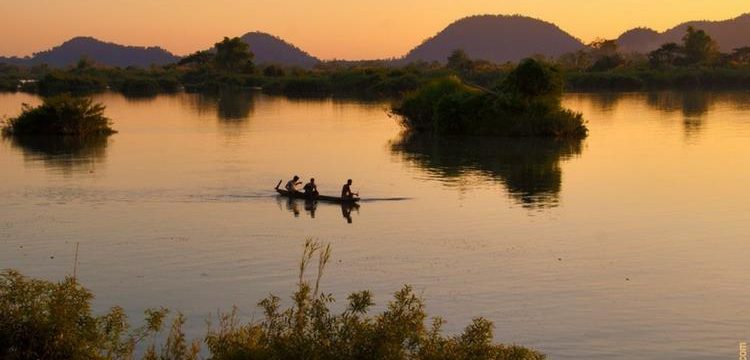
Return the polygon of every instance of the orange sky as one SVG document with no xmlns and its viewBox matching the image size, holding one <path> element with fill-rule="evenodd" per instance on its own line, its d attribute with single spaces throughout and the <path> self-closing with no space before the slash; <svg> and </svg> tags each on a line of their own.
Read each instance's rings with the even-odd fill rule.
<svg viewBox="0 0 750 360">
<path fill-rule="evenodd" d="M 224 36 L 238 36 L 256 30 L 272 33 L 323 59 L 363 59 L 401 56 L 424 39 L 434 34 L 458 18 L 476 14 L 522 14 L 553 22 L 569 33 L 588 42 L 598 37 L 611 38 L 632 27 L 647 26 L 661 31 L 687 20 L 724 20 L 750 11 L 750 0 L 459 0 L 381 0 L 377 1 L 355 0 L 212 0 L 0 0 L 0 55 L 25 55 L 54 46 L 74 36 L 86 35 L 113 42 L 129 45 L 159 45 L 179 55 L 206 48 Z"/>
</svg>

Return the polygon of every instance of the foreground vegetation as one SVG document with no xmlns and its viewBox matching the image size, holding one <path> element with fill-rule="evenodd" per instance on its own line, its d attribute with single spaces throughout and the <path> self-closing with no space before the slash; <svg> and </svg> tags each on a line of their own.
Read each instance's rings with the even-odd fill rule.
<svg viewBox="0 0 750 360">
<path fill-rule="evenodd" d="M 289 307 L 283 310 L 279 297 L 271 296 L 258 303 L 264 315 L 262 320 L 243 323 L 239 321 L 236 310 L 220 315 L 217 327 L 210 327 L 203 340 L 187 341 L 182 329 L 186 319 L 178 312 L 166 337 L 158 336 L 169 314 L 167 309 L 146 310 L 144 326 L 131 328 L 122 308 L 114 307 L 104 315 L 93 315 L 90 303 L 94 296 L 72 277 L 58 283 L 26 278 L 11 269 L 0 274 L 0 336 L 0 358 L 9 360 L 24 359 L 129 359 L 135 357 L 136 348 L 143 348 L 143 359 L 197 359 L 205 344 L 210 359 L 484 359 L 543 359 L 544 355 L 521 346 L 493 344 L 493 326 L 489 321 L 477 317 L 460 335 L 446 336 L 441 333 L 442 319 L 434 318 L 430 327 L 424 324 L 427 318 L 422 301 L 408 285 L 398 291 L 383 312 L 374 316 L 367 314 L 374 303 L 369 290 L 349 294 L 346 310 L 338 314 L 331 313 L 330 307 L 334 302 L 332 295 L 320 292 L 319 285 L 323 271 L 330 258 L 330 249 L 308 239 L 301 262 L 298 286 Z M 317 260 L 317 274 L 313 281 L 306 280 L 305 272 L 313 260 Z"/>
<path fill-rule="evenodd" d="M 57 136 L 86 137 L 107 136 L 116 132 L 110 127 L 111 122 L 104 114 L 105 107 L 101 104 L 96 104 L 89 98 L 73 96 L 66 94 L 44 98 L 42 105 L 35 107 L 24 104 L 21 114 L 17 117 L 7 120 L 2 130 L 3 135 L 10 136 Z"/>
<path fill-rule="evenodd" d="M 468 84 L 455 77 L 440 79 L 420 88 L 416 91 L 409 94 L 393 108 L 394 113 L 400 115 L 406 128 L 414 131 L 438 134 L 466 135 L 535 136 L 558 137 L 584 137 L 587 131 L 581 115 L 561 107 L 562 77 L 556 68 L 529 58 L 520 64 L 500 83 L 491 90 Z"/>
</svg>

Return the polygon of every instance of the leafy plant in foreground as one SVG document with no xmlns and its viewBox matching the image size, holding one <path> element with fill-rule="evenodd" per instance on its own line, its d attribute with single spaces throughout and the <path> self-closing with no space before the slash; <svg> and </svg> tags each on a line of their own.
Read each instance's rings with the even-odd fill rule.
<svg viewBox="0 0 750 360">
<path fill-rule="evenodd" d="M 477 318 L 459 335 L 443 336 L 441 329 L 444 321 L 439 318 L 433 319 L 430 328 L 424 323 L 427 318 L 422 299 L 407 285 L 398 291 L 382 313 L 372 316 L 368 314 L 374 303 L 369 290 L 349 294 L 346 310 L 336 315 L 330 310 L 334 297 L 320 290 L 320 281 L 331 254 L 330 247 L 308 239 L 300 262 L 298 285 L 289 308 L 282 309 L 281 298 L 272 295 L 258 303 L 263 312 L 263 319 L 243 324 L 238 318 L 236 309 L 220 315 L 217 328 L 210 327 L 202 341 L 207 345 L 207 358 L 217 360 L 270 359 L 398 359 L 421 360 L 460 359 L 535 360 L 544 359 L 544 355 L 521 346 L 493 344 L 493 325 L 485 319 Z M 146 346 L 142 358 L 152 360 L 194 360 L 200 353 L 199 341 L 188 342 L 182 329 L 186 319 L 178 313 L 165 340 L 160 342 L 157 336 L 167 315 L 167 309 L 147 310 L 145 326 L 131 330 L 122 308 L 115 307 L 100 317 L 91 313 L 92 294 L 78 284 L 75 278 L 68 278 L 58 283 L 26 278 L 13 270 L 6 270 L 0 277 L 0 358 L 12 360 L 39 359 L 133 359 L 138 346 Z M 315 263 L 317 271 L 313 281 L 306 279 L 307 268 Z"/>
</svg>

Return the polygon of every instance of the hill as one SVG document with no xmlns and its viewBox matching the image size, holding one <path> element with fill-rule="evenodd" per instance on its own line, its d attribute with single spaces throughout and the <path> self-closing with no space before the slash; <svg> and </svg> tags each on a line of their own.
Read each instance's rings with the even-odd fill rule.
<svg viewBox="0 0 750 360">
<path fill-rule="evenodd" d="M 20 58 L 0 58 L 0 62 L 4 62 L 22 65 L 28 65 L 47 64 L 53 67 L 63 67 L 76 64 L 83 57 L 88 58 L 98 64 L 109 66 L 116 66 L 125 67 L 129 66 L 146 67 L 154 64 L 161 65 L 177 61 L 180 58 L 159 47 L 147 47 L 127 46 L 101 41 L 91 37 L 75 37 L 49 50 L 39 52 L 30 57 Z"/>
<path fill-rule="evenodd" d="M 680 24 L 662 33 L 657 32 L 653 30 L 641 28 L 630 30 L 622 34 L 617 40 L 620 47 L 625 51 L 646 53 L 656 49 L 665 43 L 672 42 L 680 43 L 689 26 L 706 31 L 712 38 L 716 40 L 722 52 L 731 52 L 733 49 L 750 45 L 750 14 L 745 14 L 736 18 L 722 21 L 692 21 Z"/>
<path fill-rule="evenodd" d="M 584 47 L 583 43 L 551 23 L 524 16 L 482 15 L 463 18 L 451 24 L 436 35 L 428 39 L 405 55 L 404 60 L 408 62 L 420 60 L 445 62 L 450 53 L 456 49 L 463 49 L 471 58 L 487 60 L 500 63 L 509 61 L 514 62 L 526 57 L 539 54 L 552 57 L 556 57 L 565 53 L 576 51 Z"/>
<path fill-rule="evenodd" d="M 279 38 L 269 34 L 261 32 L 251 32 L 241 36 L 241 39 L 250 46 L 250 50 L 255 54 L 254 62 L 258 64 L 277 64 L 298 66 L 308 68 L 313 66 L 321 61 L 295 46 Z"/>
</svg>

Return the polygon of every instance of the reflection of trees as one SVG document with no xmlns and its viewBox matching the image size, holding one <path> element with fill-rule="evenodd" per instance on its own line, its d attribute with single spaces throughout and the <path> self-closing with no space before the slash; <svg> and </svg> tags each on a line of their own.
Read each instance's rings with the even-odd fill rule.
<svg viewBox="0 0 750 360">
<path fill-rule="evenodd" d="M 513 198 L 525 207 L 550 207 L 556 205 L 561 187 L 561 175 L 560 161 L 581 153 L 582 139 L 513 138 L 453 137 L 440 138 L 428 136 L 413 135 L 404 137 L 392 145 L 392 151 L 401 154 L 407 159 L 441 180 L 450 182 L 456 179 L 471 180 L 477 175 L 484 179 L 488 178 L 502 183 Z"/>
<path fill-rule="evenodd" d="M 647 95 L 647 104 L 653 108 L 665 112 L 681 112 L 683 116 L 683 126 L 687 135 L 694 135 L 699 133 L 703 127 L 703 118 L 710 110 L 713 107 L 715 100 L 714 96 L 709 92 L 703 91 L 685 91 L 681 92 L 652 92 Z"/>
<path fill-rule="evenodd" d="M 614 110 L 619 102 L 622 98 L 622 94 L 614 92 L 598 92 L 596 93 L 586 94 L 591 98 L 593 103 L 597 106 L 600 111 L 605 112 L 610 112 Z"/>
<path fill-rule="evenodd" d="M 646 103 L 650 106 L 660 111 L 669 112 L 682 112 L 682 123 L 686 136 L 691 137 L 699 134 L 703 128 L 704 117 L 711 109 L 716 101 L 713 93 L 705 91 L 664 91 L 649 93 L 646 98 Z"/>
<path fill-rule="evenodd" d="M 25 157 L 30 160 L 35 160 L 39 159 L 43 161 L 46 167 L 65 171 L 88 170 L 94 165 L 103 161 L 106 156 L 106 147 L 108 143 L 108 137 L 104 136 L 79 137 L 77 136 L 59 136 L 55 137 L 47 136 L 14 136 L 6 138 L 14 146 L 20 148 L 24 153 Z"/>
<path fill-rule="evenodd" d="M 687 117 L 693 117 L 705 115 L 713 105 L 714 101 L 713 97 L 710 92 L 700 91 L 692 91 L 678 92 L 666 91 L 664 92 L 651 92 L 647 94 L 647 104 L 653 108 L 665 112 L 680 112 Z"/>
<path fill-rule="evenodd" d="M 196 104 L 198 108 L 199 112 L 216 112 L 219 119 L 228 122 L 234 122 L 243 121 L 249 119 L 254 107 L 254 100 L 252 92 L 240 91 L 223 91 L 216 94 L 198 94 Z"/>
</svg>

